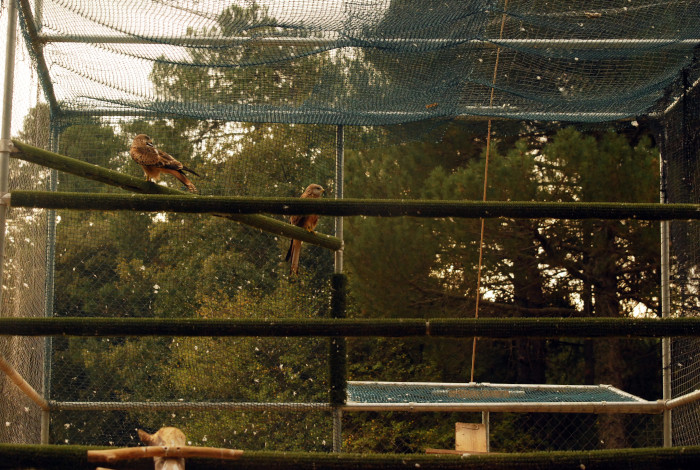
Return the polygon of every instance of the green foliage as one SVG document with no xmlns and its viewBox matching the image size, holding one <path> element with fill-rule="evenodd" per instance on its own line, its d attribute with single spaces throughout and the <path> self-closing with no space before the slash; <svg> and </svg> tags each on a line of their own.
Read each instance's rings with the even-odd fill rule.
<svg viewBox="0 0 700 470">
<path fill-rule="evenodd" d="M 463 413 L 428 413 L 368 412 L 359 414 L 355 413 L 347 417 L 349 423 L 344 434 L 343 450 L 347 452 L 366 453 L 424 453 L 426 448 L 449 449 L 455 449 L 455 422 L 480 422 L 480 414 L 476 413 L 467 414 Z"/>
<path fill-rule="evenodd" d="M 480 252 L 481 223 L 474 220 L 357 217 L 346 221 L 346 255 L 350 289 L 348 317 L 473 317 L 480 274 L 479 315 L 495 317 L 652 315 L 657 308 L 658 226 L 648 222 L 496 219 L 485 224 L 482 256 Z M 57 229 L 55 314 L 77 316 L 184 318 L 307 318 L 329 314 L 328 284 L 332 260 L 324 249 L 303 245 L 300 277 L 291 280 L 282 259 L 290 242 L 217 218 L 197 215 L 73 212 L 63 211 Z M 278 338 L 142 338 L 58 339 L 53 342 L 52 398 L 57 400 L 328 402 L 327 340 Z M 133 135 L 147 132 L 159 146 L 204 176 L 194 181 L 202 194 L 298 196 L 309 183 L 318 183 L 334 193 L 335 127 L 240 123 L 179 119 L 136 119 L 116 125 L 92 118 L 67 123 L 59 135 L 60 153 L 139 176 L 142 170 L 127 155 Z M 624 136 L 609 132 L 587 135 L 566 128 L 555 135 L 517 139 L 493 139 L 488 160 L 487 200 L 654 202 L 658 196 L 658 154 L 646 138 L 632 146 Z M 400 60 L 379 63 L 376 51 L 332 58 L 306 55 L 304 48 L 289 47 L 289 61 L 271 62 L 260 45 L 253 41 L 240 48 L 198 49 L 188 58 L 193 65 L 231 63 L 231 55 L 245 67 L 193 67 L 157 60 L 150 76 L 158 96 L 167 101 L 217 108 L 258 104 L 292 108 L 306 105 L 318 83 L 328 85 L 329 76 L 353 75 L 362 83 L 378 83 L 376 99 L 389 103 L 403 93 L 396 72 L 407 65 Z M 486 169 L 485 140 L 453 122 L 438 142 L 416 141 L 394 145 L 388 130 L 354 129 L 363 145 L 346 154 L 346 196 L 368 198 L 420 198 L 481 200 Z M 477 342 L 475 380 L 497 383 L 608 383 L 658 396 L 656 372 L 631 358 L 655 358 L 655 343 L 611 344 L 605 350 L 583 342 L 530 340 Z M 330 450 L 330 417 L 324 412 L 277 412 L 264 409 L 250 412 L 148 411 L 129 410 L 117 413 L 121 433 L 113 442 L 132 445 L 136 426 L 152 431 L 163 425 L 179 425 L 193 442 L 217 446 L 287 450 Z M 423 339 L 353 339 L 348 344 L 350 380 L 467 381 L 471 375 L 472 341 Z M 344 416 L 346 450 L 418 452 L 425 447 L 452 448 L 454 421 L 472 418 L 456 415 L 366 414 Z M 506 416 L 492 428 L 494 447 L 509 451 L 567 446 L 555 432 L 535 430 L 528 416 Z M 233 4 L 219 19 L 223 35 L 251 37 L 283 27 L 255 2 L 248 9 Z M 100 422 L 81 412 L 54 417 L 53 442 L 64 442 L 77 432 L 86 443 L 102 444 Z M 357 89 L 338 79 L 325 89 L 339 105 L 356 97 Z M 33 131 L 45 121 L 46 108 L 37 108 L 26 122 L 22 135 L 37 142 L 44 139 Z M 59 190 L 105 190 L 73 177 L 61 177 Z M 409 14 L 443 15 L 451 6 L 424 13 L 420 2 L 407 2 Z M 333 218 L 322 217 L 317 231 L 331 233 Z M 433 105 L 420 96 L 414 98 L 417 111 Z M 434 51 L 435 62 L 448 69 L 456 63 L 441 63 L 444 51 Z M 165 177 L 164 185 L 179 186 L 172 178 Z M 455 106 L 448 99 L 436 106 Z M 191 30 L 192 37 L 208 32 Z"/>
<path fill-rule="evenodd" d="M 329 313 L 328 284 L 331 260 L 326 250 L 303 245 L 301 277 L 287 280 L 288 264 L 280 262 L 289 242 L 219 218 L 195 215 L 80 212 L 64 211 L 58 224 L 55 307 L 57 315 L 180 318 L 312 317 Z M 161 401 L 327 402 L 327 340 L 294 339 L 116 338 L 101 340 L 70 338 L 53 343 L 52 397 L 60 400 Z M 70 139 L 65 149 L 84 159 L 103 158 L 97 162 L 138 176 L 141 172 L 124 151 L 136 133 L 148 133 L 159 146 L 205 175 L 196 183 L 203 193 L 298 196 L 307 184 L 317 181 L 332 191 L 332 128 L 313 129 L 301 126 L 236 126 L 188 120 L 133 120 L 117 128 L 94 121 L 65 127 L 60 140 Z M 164 424 L 180 426 L 193 442 L 250 448 L 329 450 L 330 422 L 327 412 L 274 412 L 264 409 L 250 412 L 237 411 L 214 416 L 206 412 L 149 412 L 130 410 L 111 413 L 119 427 L 105 431 L 105 420 L 89 420 L 90 412 L 68 412 L 55 416 L 52 431 L 53 442 L 74 442 L 77 433 L 83 442 L 100 444 L 108 434 L 112 442 L 123 445 L 133 444 L 137 426 L 153 431 Z M 84 132 L 100 138 L 87 149 L 80 151 Z M 331 232 L 332 218 L 322 218 L 317 230 Z M 178 184 L 165 177 L 165 184 Z"/>
<path fill-rule="evenodd" d="M 45 103 L 39 103 L 34 108 L 30 109 L 24 118 L 22 128 L 18 134 L 19 140 L 33 146 L 41 148 L 48 148 L 50 141 L 50 112 L 49 105 Z"/>
<path fill-rule="evenodd" d="M 485 222 L 479 316 L 597 316 L 651 314 L 657 308 L 658 224 L 631 220 L 623 221 L 494 219 Z M 388 220 L 358 218 L 349 221 L 347 261 L 358 316 L 473 317 L 479 260 L 480 221 L 473 220 Z M 487 200 L 653 202 L 658 196 L 658 153 L 644 137 L 634 147 L 622 136 L 609 131 L 586 137 L 573 129 L 564 129 L 542 142 L 522 139 L 508 149 L 495 140 L 489 156 Z M 442 155 L 428 150 L 424 144 L 407 144 L 372 153 L 370 158 L 360 151 L 353 154 L 347 192 L 364 197 L 459 199 L 476 200 L 482 199 L 486 158 L 474 159 L 474 137 L 464 137 L 460 140 L 446 140 L 440 147 Z M 656 342 L 627 344 L 623 355 L 616 341 L 608 344 L 564 341 L 520 340 L 492 342 L 480 340 L 476 350 L 475 380 L 499 383 L 612 383 L 627 390 L 636 380 L 638 362 L 624 360 L 642 354 Z M 351 378 L 409 381 L 465 380 L 471 374 L 471 342 L 386 341 L 355 341 L 350 347 Z M 508 448 L 524 449 L 530 446 L 557 448 L 556 437 L 521 436 L 507 421 L 494 431 L 494 439 Z M 645 383 L 660 384 L 658 373 L 644 369 L 655 376 L 646 376 Z M 444 159 L 443 154 L 471 156 L 462 160 Z M 507 436 L 511 431 L 520 436 L 521 442 Z M 660 394 L 656 384 L 652 393 L 656 396 Z"/>
<path fill-rule="evenodd" d="M 121 170 L 125 168 L 125 163 L 129 160 L 127 140 L 116 134 L 115 129 L 93 118 L 86 118 L 62 130 L 60 135 L 58 153 L 64 155 L 115 170 Z M 59 179 L 58 191 L 77 191 L 86 190 L 99 192 L 112 190 L 107 186 L 94 183 L 72 175 L 62 174 Z"/>
<path fill-rule="evenodd" d="M 58 225 L 56 312 L 61 315 L 238 318 L 327 315 L 330 256 L 304 245 L 301 278 L 288 282 L 280 260 L 288 243 L 221 219 L 197 215 L 64 212 Z M 171 339 L 56 340 L 54 344 L 53 397 L 68 400 L 171 400 L 327 402 L 327 348 L 326 340 L 177 338 Z M 586 287 L 596 296 L 621 291 L 616 305 L 621 315 L 644 305 L 654 308 L 656 241 L 654 224 L 635 221 L 532 221 L 500 219 L 487 224 L 483 262 L 481 315 L 490 316 L 580 315 L 586 313 Z M 380 219 L 348 219 L 346 255 L 350 272 L 349 316 L 364 317 L 468 317 L 472 316 L 480 224 L 472 220 Z M 205 192 L 264 195 L 298 195 L 308 181 L 320 182 L 332 191 L 333 128 L 272 125 L 239 126 L 181 120 L 175 121 L 136 121 L 122 125 L 118 133 L 93 121 L 66 128 L 60 140 L 79 141 L 86 132 L 100 137 L 90 155 L 101 155 L 102 163 L 138 174 L 141 170 L 129 160 L 124 151 L 133 133 L 148 132 L 162 146 L 208 175 L 200 184 Z M 587 137 L 566 129 L 544 143 L 521 140 L 509 148 L 496 142 L 489 157 L 488 200 L 654 201 L 657 154 L 645 139 L 634 147 L 612 132 Z M 389 198 L 481 199 L 484 171 L 483 142 L 452 127 L 440 143 L 421 142 L 348 152 L 347 196 Z M 164 424 L 180 425 L 194 441 L 217 445 L 283 449 L 328 449 L 330 418 L 323 412 L 295 413 L 260 411 L 224 413 L 213 428 L 210 413 L 123 411 L 118 419 L 132 432 L 116 440 L 134 439 L 133 429 L 140 426 L 152 431 Z M 472 342 L 467 340 L 352 340 L 349 345 L 350 380 L 465 381 L 470 376 Z M 476 379 L 498 383 L 527 382 L 583 383 L 590 379 L 585 372 L 591 361 L 584 343 L 553 341 L 480 341 L 477 346 Z M 347 449 L 419 451 L 424 447 L 451 447 L 454 416 L 436 424 L 432 417 L 394 414 L 387 416 L 346 416 Z M 501 421 L 494 429 L 494 442 L 508 449 L 561 448 L 557 436 L 522 432 L 528 417 Z M 70 439 L 75 425 L 86 435 L 98 435 L 99 424 L 76 412 L 64 428 L 54 426 L 55 441 Z M 640 390 L 654 378 L 628 367 L 619 379 Z M 67 142 L 65 149 L 85 159 L 89 152 Z M 319 231 L 330 231 L 332 219 L 322 217 Z M 630 358 L 640 354 L 639 346 L 624 346 Z M 649 341 L 642 349 L 653 356 L 655 344 Z M 621 175 L 641 184 L 621 185 Z M 271 429 L 283 429 L 278 440 Z"/>
</svg>

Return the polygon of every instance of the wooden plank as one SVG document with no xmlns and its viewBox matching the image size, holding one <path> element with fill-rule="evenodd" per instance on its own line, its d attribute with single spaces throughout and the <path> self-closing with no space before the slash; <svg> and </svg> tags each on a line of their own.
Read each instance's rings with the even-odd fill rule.
<svg viewBox="0 0 700 470">
<path fill-rule="evenodd" d="M 457 422 L 455 425 L 455 447 L 456 451 L 465 452 L 473 452 L 486 453 L 488 449 L 487 445 L 486 426 L 480 423 L 463 423 Z"/>
<path fill-rule="evenodd" d="M 442 449 L 426 448 L 425 451 L 426 454 L 439 454 L 460 455 L 483 454 L 487 454 L 488 452 L 464 451 L 455 450 L 449 449 Z"/>
<path fill-rule="evenodd" d="M 190 458 L 194 457 L 218 459 L 224 460 L 239 459 L 243 454 L 243 450 L 186 446 L 167 447 L 169 446 L 147 446 L 143 447 L 136 447 L 100 450 L 87 450 L 87 462 L 112 462 L 120 460 L 127 460 L 154 457 L 183 458 Z"/>
</svg>

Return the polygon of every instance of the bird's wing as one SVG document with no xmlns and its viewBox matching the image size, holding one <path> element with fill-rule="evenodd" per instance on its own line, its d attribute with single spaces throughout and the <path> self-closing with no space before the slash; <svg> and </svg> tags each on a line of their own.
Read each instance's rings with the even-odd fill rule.
<svg viewBox="0 0 700 470">
<path fill-rule="evenodd" d="M 167 153 L 160 150 L 156 149 L 158 158 L 158 164 L 156 165 L 166 168 L 174 170 L 182 170 L 183 164 Z"/>
<path fill-rule="evenodd" d="M 292 215 L 290 218 L 290 223 L 297 226 L 301 227 L 305 227 L 306 221 L 308 217 L 307 215 Z"/>
<path fill-rule="evenodd" d="M 312 214 L 305 216 L 305 217 L 302 224 L 300 226 L 310 231 L 312 231 L 315 229 L 319 219 L 319 215 Z"/>
<path fill-rule="evenodd" d="M 308 215 L 294 215 L 290 217 L 290 223 L 297 226 L 304 228 L 308 230 L 314 230 L 317 224 L 319 217 L 316 215 L 310 214 L 312 215 L 306 214 Z M 313 195 L 313 193 L 305 191 L 300 197 L 303 198 L 317 198 L 318 196 Z"/>
<path fill-rule="evenodd" d="M 137 147 L 132 147 L 130 152 L 133 159 L 139 164 L 147 166 L 153 166 L 158 164 L 159 159 L 157 151 L 153 148 L 145 146 L 141 146 Z"/>
</svg>

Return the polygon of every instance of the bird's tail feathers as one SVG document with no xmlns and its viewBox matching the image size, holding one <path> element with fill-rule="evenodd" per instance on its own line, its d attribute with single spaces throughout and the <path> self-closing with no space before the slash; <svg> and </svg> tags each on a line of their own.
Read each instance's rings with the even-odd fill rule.
<svg viewBox="0 0 700 470">
<path fill-rule="evenodd" d="M 171 174 L 183 183 L 191 193 L 197 193 L 197 189 L 181 170 L 174 170 L 165 168 L 160 171 L 162 171 Z"/>
<path fill-rule="evenodd" d="M 285 258 L 285 262 L 291 261 L 290 260 L 292 256 L 293 240 L 292 241 L 291 239 L 289 248 Z"/>
<path fill-rule="evenodd" d="M 299 259 L 301 246 L 302 241 L 298 240 L 292 240 L 292 244 L 290 248 L 290 252 L 289 252 L 291 260 L 290 265 L 290 274 L 298 274 Z"/>
<path fill-rule="evenodd" d="M 201 178 L 202 176 L 193 170 L 185 166 L 183 166 L 181 170 L 189 172 Z"/>
</svg>

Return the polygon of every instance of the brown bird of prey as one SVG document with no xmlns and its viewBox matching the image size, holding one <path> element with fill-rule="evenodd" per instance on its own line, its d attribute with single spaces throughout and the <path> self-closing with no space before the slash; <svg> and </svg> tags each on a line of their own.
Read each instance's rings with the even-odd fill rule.
<svg viewBox="0 0 700 470">
<path fill-rule="evenodd" d="M 147 181 L 155 181 L 159 180 L 161 172 L 169 173 L 174 176 L 184 184 L 190 192 L 196 192 L 197 190 L 190 180 L 185 176 L 184 171 L 187 171 L 197 176 L 201 176 L 193 170 L 185 166 L 170 155 L 155 147 L 152 142 L 151 137 L 145 134 L 139 134 L 134 139 L 130 149 L 131 158 L 142 167 L 146 177 Z"/>
<path fill-rule="evenodd" d="M 299 256 L 302 242 L 299 240 L 292 239 L 286 256 L 285 261 L 291 261 L 290 274 L 297 274 L 298 272 Z M 297 226 L 305 228 L 308 232 L 313 232 L 318 222 L 319 216 L 313 214 L 309 215 L 294 215 L 290 217 L 290 223 Z M 302 194 L 300 198 L 319 198 L 325 190 L 319 184 L 310 184 Z"/>
</svg>

